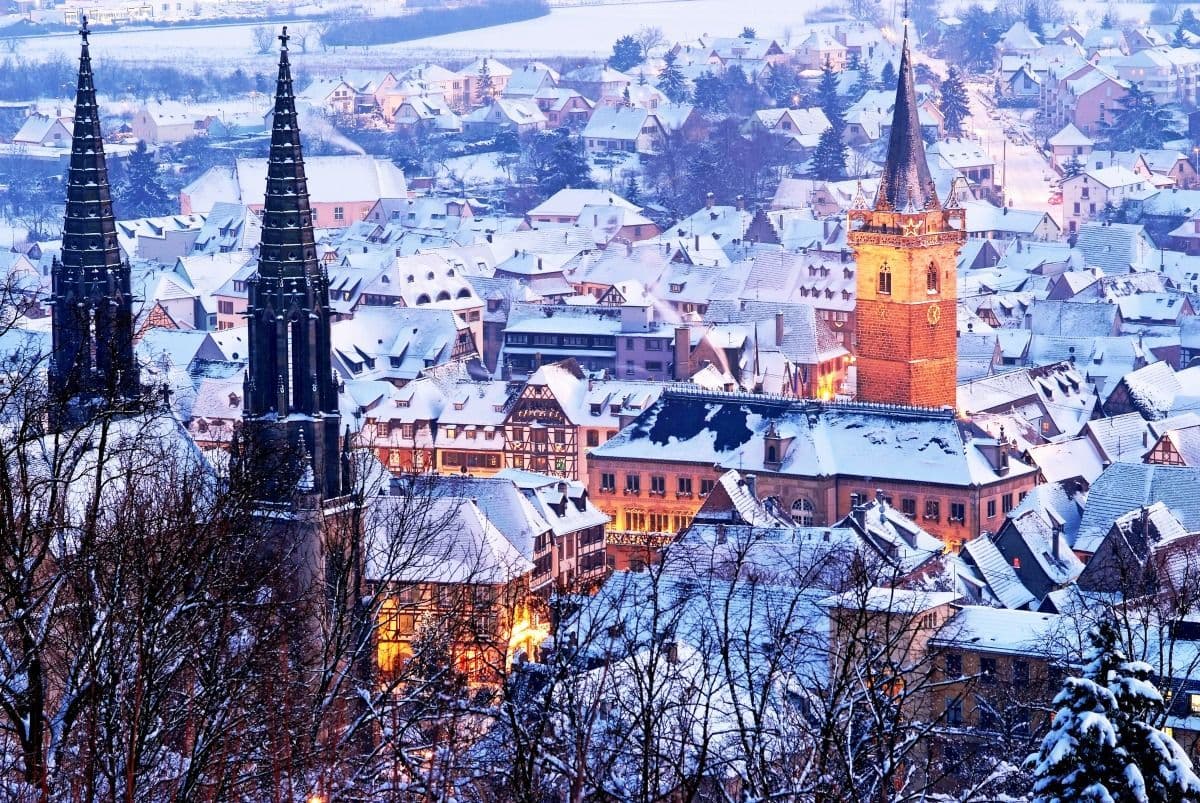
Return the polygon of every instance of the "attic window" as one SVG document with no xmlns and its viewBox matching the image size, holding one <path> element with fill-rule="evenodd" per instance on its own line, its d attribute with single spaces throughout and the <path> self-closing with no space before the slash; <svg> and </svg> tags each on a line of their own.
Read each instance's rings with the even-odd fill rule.
<svg viewBox="0 0 1200 803">
<path fill-rule="evenodd" d="M 230 392 L 228 399 L 230 407 L 238 407 L 240 403 L 240 398 L 238 394 L 234 392 Z"/>
</svg>

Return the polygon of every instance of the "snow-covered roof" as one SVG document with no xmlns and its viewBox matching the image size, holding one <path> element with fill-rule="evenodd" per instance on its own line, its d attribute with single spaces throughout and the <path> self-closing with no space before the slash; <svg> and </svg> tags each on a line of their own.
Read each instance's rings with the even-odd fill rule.
<svg viewBox="0 0 1200 803">
<path fill-rule="evenodd" d="M 1053 147 L 1089 147 L 1093 145 L 1094 141 L 1077 128 L 1073 123 L 1069 123 L 1049 138 L 1048 143 Z"/>
<path fill-rule="evenodd" d="M 423 496 L 419 498 L 398 496 L 373 497 L 365 515 L 365 550 L 366 580 L 380 582 L 490 585 L 505 584 L 533 570 L 533 565 L 487 517 L 476 502 L 468 498 Z"/>
<path fill-rule="evenodd" d="M 359 202 L 373 202 L 381 198 L 401 198 L 407 196 L 407 188 L 403 171 L 389 160 L 371 156 L 349 155 L 314 156 L 305 158 L 305 170 L 310 199 L 314 203 Z M 238 196 L 222 200 L 238 201 L 250 206 L 260 206 L 266 190 L 267 158 L 238 158 L 235 168 Z"/>
<path fill-rule="evenodd" d="M 1194 492 L 1200 480 L 1200 469 L 1195 468 L 1132 463 L 1113 463 L 1103 472 L 1090 487 L 1077 538 L 1072 546 L 1076 552 L 1094 553 L 1104 539 L 1114 521 L 1131 511 L 1161 501 L 1189 532 L 1200 532 L 1200 496 Z"/>
<path fill-rule="evenodd" d="M 761 473 L 811 477 L 843 475 L 884 479 L 905 479 L 920 475 L 925 482 L 955 486 L 996 482 L 1001 476 L 976 446 L 975 435 L 961 427 L 951 411 L 904 408 L 895 409 L 853 404 L 829 404 L 746 394 L 713 394 L 670 389 L 652 407 L 612 439 L 593 450 L 592 455 L 625 459 L 669 460 L 662 447 L 669 446 L 680 461 Z M 771 428 L 781 437 L 781 452 L 769 467 L 764 439 Z M 1012 477 L 1035 470 L 1014 460 L 1003 476 Z"/>
<path fill-rule="evenodd" d="M 949 619 L 930 641 L 930 645 L 980 652 L 989 652 L 1045 658 L 1064 659 L 1075 654 L 1069 635 L 1078 630 L 1064 616 L 1054 614 L 976 606 L 965 606 Z"/>
</svg>

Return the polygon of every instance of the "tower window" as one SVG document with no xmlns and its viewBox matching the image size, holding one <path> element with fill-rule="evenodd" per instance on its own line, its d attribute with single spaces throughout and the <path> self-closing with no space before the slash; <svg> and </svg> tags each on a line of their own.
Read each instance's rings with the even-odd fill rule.
<svg viewBox="0 0 1200 803">
<path fill-rule="evenodd" d="M 878 292 L 882 294 L 891 294 L 892 290 L 892 276 L 890 266 L 885 263 L 879 270 L 878 279 Z"/>
<path fill-rule="evenodd" d="M 938 292 L 938 282 L 939 280 L 937 266 L 931 262 L 927 269 L 927 291 L 932 294 Z"/>
</svg>

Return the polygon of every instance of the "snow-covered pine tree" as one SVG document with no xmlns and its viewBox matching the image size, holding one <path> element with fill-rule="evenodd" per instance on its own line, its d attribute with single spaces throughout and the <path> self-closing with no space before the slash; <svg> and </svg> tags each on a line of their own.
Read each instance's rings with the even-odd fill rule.
<svg viewBox="0 0 1200 803">
<path fill-rule="evenodd" d="M 687 100 L 688 94 L 685 77 L 677 64 L 677 57 L 674 52 L 668 51 L 664 58 L 663 68 L 659 75 L 657 86 L 667 97 L 672 103 L 680 103 Z"/>
<path fill-rule="evenodd" d="M 476 84 L 476 102 L 480 105 L 486 104 L 492 97 L 494 86 L 486 56 L 482 61 L 477 77 Z"/>
<path fill-rule="evenodd" d="M 833 128 L 840 133 L 845 124 L 844 119 L 844 108 L 842 100 L 838 92 L 838 78 L 828 58 L 823 66 L 817 90 L 817 101 Z"/>
<path fill-rule="evenodd" d="M 897 75 L 895 66 L 888 60 L 881 69 L 879 88 L 885 91 L 894 92 L 897 84 Z"/>
<path fill-rule="evenodd" d="M 112 189 L 116 209 L 122 219 L 129 219 L 170 214 L 173 206 L 171 198 L 159 179 L 157 166 L 152 154 L 148 152 L 145 142 L 139 142 L 134 152 L 126 159 L 114 181 Z"/>
<path fill-rule="evenodd" d="M 1137 766 L 1142 782 L 1141 787 L 1130 790 L 1155 803 L 1193 803 L 1200 800 L 1200 782 L 1187 755 L 1171 736 L 1153 724 L 1160 719 L 1165 709 L 1163 698 L 1152 680 L 1152 669 L 1149 664 L 1139 661 L 1126 661 L 1119 664 L 1109 685 L 1118 706 L 1118 732 L 1120 740 L 1133 763 Z"/>
<path fill-rule="evenodd" d="M 1129 783 L 1127 772 L 1132 766 L 1128 756 L 1120 745 L 1116 722 L 1117 701 L 1107 686 L 1107 679 L 1125 657 L 1116 651 L 1115 637 L 1102 625 L 1089 634 L 1091 646 L 1085 655 L 1086 662 L 1082 678 L 1068 677 L 1054 702 L 1058 709 L 1038 753 L 1031 755 L 1027 763 L 1034 772 L 1033 803 L 1065 803 L 1069 801 L 1112 803 L 1120 798 L 1121 792 Z"/>
<path fill-rule="evenodd" d="M 961 136 L 963 132 L 963 122 L 970 113 L 966 87 L 959 72 L 955 67 L 950 66 L 947 77 L 941 85 L 941 95 L 940 110 L 944 116 L 946 133 L 955 136 Z"/>
<path fill-rule="evenodd" d="M 1101 803 L 1197 803 L 1200 799 L 1200 783 L 1188 759 L 1174 739 L 1148 721 L 1163 710 L 1163 700 L 1151 679 L 1151 668 L 1143 662 L 1130 662 L 1121 650 L 1115 625 L 1107 619 L 1091 630 L 1082 677 L 1068 678 L 1054 703 L 1060 707 L 1038 753 L 1029 757 L 1027 763 L 1034 771 L 1033 803 L 1064 803 L 1082 801 Z"/>
<path fill-rule="evenodd" d="M 810 161 L 810 171 L 815 178 L 830 181 L 837 181 L 846 178 L 846 155 L 847 149 L 842 137 L 841 131 L 832 126 L 822 133 Z"/>
</svg>

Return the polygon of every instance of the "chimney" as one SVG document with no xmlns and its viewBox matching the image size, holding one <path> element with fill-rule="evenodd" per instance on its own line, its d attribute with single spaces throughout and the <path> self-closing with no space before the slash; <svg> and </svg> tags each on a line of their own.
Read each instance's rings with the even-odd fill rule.
<svg viewBox="0 0 1200 803">
<path fill-rule="evenodd" d="M 736 208 L 740 211 L 745 211 L 745 199 L 743 195 L 740 194 L 736 196 Z"/>
<path fill-rule="evenodd" d="M 1012 562 L 1012 566 L 1014 570 L 1019 571 L 1021 567 L 1020 561 L 1020 557 L 1014 557 Z"/>
<path fill-rule="evenodd" d="M 684 381 L 691 376 L 690 363 L 690 329 L 686 326 L 676 326 L 673 347 L 674 352 L 673 377 L 676 381 Z"/>
<path fill-rule="evenodd" d="M 886 495 L 882 489 L 876 489 L 875 494 L 875 499 L 880 508 L 884 508 L 887 504 Z"/>
<path fill-rule="evenodd" d="M 698 254 L 700 250 L 700 235 L 696 234 L 694 237 L 694 251 Z"/>
<path fill-rule="evenodd" d="M 785 315 L 781 310 L 775 313 L 775 345 L 782 348 L 785 331 L 784 322 Z"/>
<path fill-rule="evenodd" d="M 705 207 L 706 210 L 711 210 L 715 204 L 715 197 L 714 193 L 710 191 L 706 194 Z"/>
<path fill-rule="evenodd" d="M 1060 548 L 1059 544 L 1062 536 L 1063 528 L 1061 523 L 1056 521 L 1052 524 L 1051 541 L 1051 555 L 1057 560 L 1060 556 Z"/>
<path fill-rule="evenodd" d="M 745 474 L 743 477 L 748 493 L 756 500 L 758 499 L 757 494 L 756 479 L 756 475 L 752 474 Z"/>
</svg>

